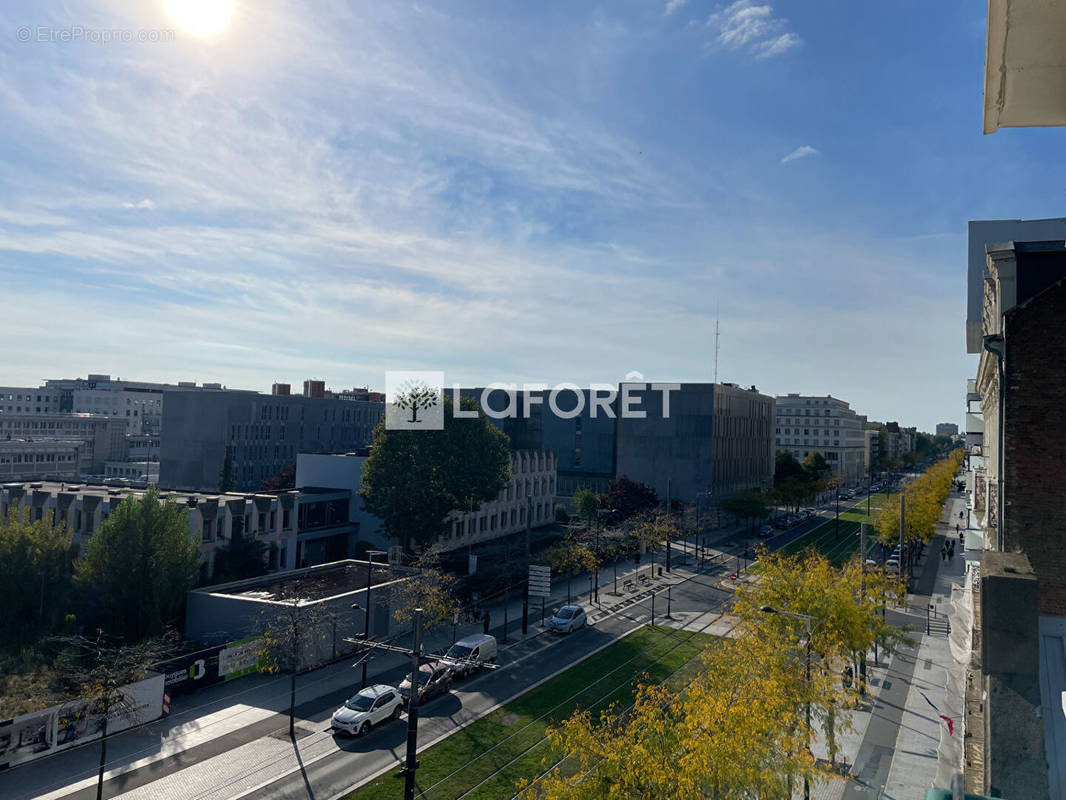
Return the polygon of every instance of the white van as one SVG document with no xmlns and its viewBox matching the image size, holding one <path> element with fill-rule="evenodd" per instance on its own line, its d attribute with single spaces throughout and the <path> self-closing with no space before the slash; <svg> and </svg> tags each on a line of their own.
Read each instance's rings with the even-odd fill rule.
<svg viewBox="0 0 1066 800">
<path fill-rule="evenodd" d="M 443 658 L 442 663 L 451 668 L 455 677 L 465 677 L 483 669 L 483 664 L 495 661 L 497 656 L 497 643 L 494 636 L 486 634 L 475 634 L 467 637 L 453 644 Z"/>
</svg>

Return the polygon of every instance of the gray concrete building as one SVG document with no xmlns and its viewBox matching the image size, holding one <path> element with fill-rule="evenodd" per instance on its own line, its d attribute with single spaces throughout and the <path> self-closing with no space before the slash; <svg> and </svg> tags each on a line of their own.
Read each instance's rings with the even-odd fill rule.
<svg viewBox="0 0 1066 800">
<path fill-rule="evenodd" d="M 85 447 L 83 440 L 68 440 L 56 439 L 40 441 L 30 441 L 19 439 L 0 440 L 0 481 L 17 481 L 40 480 L 46 478 L 58 480 L 77 480 L 81 469 L 81 449 Z"/>
<path fill-rule="evenodd" d="M 534 399 L 527 407 L 520 391 L 515 402 L 517 414 L 494 421 L 511 439 L 512 448 L 552 451 L 557 454 L 557 496 L 568 497 L 584 486 L 602 492 L 613 478 L 624 475 L 653 487 L 665 502 L 667 496 L 691 504 L 702 494 L 718 499 L 748 488 L 772 486 L 774 461 L 773 438 L 773 398 L 732 384 L 689 383 L 673 384 L 667 399 L 659 384 L 620 383 L 608 399 L 606 390 L 598 393 L 601 403 L 594 402 L 592 390 L 559 392 L 553 406 L 544 392 L 531 392 Z M 507 405 L 501 390 L 488 396 L 488 405 L 498 411 Z M 463 393 L 481 400 L 481 390 L 471 389 Z M 632 415 L 621 413 L 627 396 Z"/>
<path fill-rule="evenodd" d="M 228 448 L 232 452 L 236 490 L 256 490 L 264 480 L 295 462 L 298 453 L 344 453 L 369 445 L 374 427 L 385 413 L 383 402 L 348 399 L 274 395 L 229 390 L 225 391 L 169 391 L 165 393 L 160 451 L 160 484 L 169 488 L 191 490 L 217 488 Z"/>
<path fill-rule="evenodd" d="M 325 663 L 358 648 L 344 640 L 363 632 L 367 623 L 364 609 L 370 608 L 369 629 L 371 638 L 383 639 L 397 634 L 402 628 L 392 615 L 390 603 L 400 583 L 411 574 L 411 570 L 376 562 L 344 560 L 304 569 L 192 590 L 187 594 L 186 617 L 186 637 L 207 644 L 256 639 L 271 627 L 291 625 L 291 614 L 298 613 L 300 622 L 307 627 L 309 634 L 301 637 L 303 648 L 300 654 L 300 667 L 307 668 Z M 252 640 L 249 644 L 250 664 L 255 665 L 259 659 L 258 644 Z"/>
<path fill-rule="evenodd" d="M 84 446 L 79 449 L 80 462 L 79 471 L 80 475 L 103 474 L 105 462 L 127 460 L 126 423 L 120 418 L 86 414 L 60 413 L 23 414 L 13 413 L 0 416 L 0 441 L 21 439 L 27 441 L 81 441 Z"/>
<path fill-rule="evenodd" d="M 937 423 L 935 427 L 935 435 L 957 436 L 959 432 L 958 424 L 954 423 L 942 422 L 944 423 Z"/>
</svg>

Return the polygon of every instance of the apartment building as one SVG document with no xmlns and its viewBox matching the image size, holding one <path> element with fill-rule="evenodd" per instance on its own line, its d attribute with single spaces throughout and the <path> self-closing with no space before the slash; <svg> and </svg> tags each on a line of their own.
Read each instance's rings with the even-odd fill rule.
<svg viewBox="0 0 1066 800">
<path fill-rule="evenodd" d="M 966 533 L 966 559 L 978 578 L 972 643 L 971 686 L 966 725 L 984 731 L 968 754 L 967 787 L 1027 798 L 1061 797 L 1066 791 L 1066 717 L 1046 710 L 1060 709 L 1066 686 L 1066 514 L 1059 489 L 1066 480 L 1066 434 L 1054 424 L 1058 403 L 1066 389 L 1066 341 L 1061 332 L 1066 306 L 1066 219 L 971 221 L 968 277 L 967 352 L 979 356 L 976 378 L 967 385 L 967 434 L 971 518 Z"/>
<path fill-rule="evenodd" d="M 792 393 L 775 398 L 775 449 L 788 451 L 801 462 L 812 452 L 820 452 L 833 469 L 833 473 L 849 485 L 859 483 L 868 472 L 868 439 L 865 432 L 867 417 L 854 412 L 846 401 L 830 396 L 808 396 Z"/>
<path fill-rule="evenodd" d="M 298 492 L 289 491 L 280 493 L 238 494 L 163 492 L 160 500 L 170 499 L 187 511 L 189 536 L 196 540 L 202 560 L 201 573 L 205 579 L 213 573 L 215 553 L 235 535 L 242 533 L 253 536 L 266 547 L 266 567 L 271 570 L 283 568 L 291 554 L 295 552 Z M 7 515 L 13 508 L 29 515 L 31 520 L 38 521 L 51 514 L 55 525 L 62 521 L 73 535 L 74 542 L 80 549 L 123 499 L 143 496 L 143 490 L 77 483 L 40 481 L 0 484 L 0 515 Z"/>
<path fill-rule="evenodd" d="M 959 433 L 959 428 L 957 424 L 944 422 L 945 423 L 937 423 L 935 427 L 935 435 L 957 436 Z"/>
</svg>

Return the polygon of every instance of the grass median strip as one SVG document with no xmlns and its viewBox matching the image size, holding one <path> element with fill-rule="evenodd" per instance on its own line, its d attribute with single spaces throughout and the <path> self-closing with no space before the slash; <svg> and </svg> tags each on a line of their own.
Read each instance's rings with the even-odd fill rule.
<svg viewBox="0 0 1066 800">
<path fill-rule="evenodd" d="M 661 682 L 700 653 L 712 636 L 660 627 L 645 627 L 614 643 L 534 689 L 518 697 L 432 747 L 419 753 L 420 765 L 417 775 L 420 796 L 436 800 L 462 797 L 489 798 L 512 795 L 519 778 L 533 778 L 541 772 L 545 728 L 567 717 L 577 708 L 591 711 L 594 716 L 614 703 L 624 706 L 631 702 L 638 682 Z M 391 771 L 346 796 L 345 800 L 373 800 L 396 797 L 397 787 L 396 770 Z"/>
</svg>

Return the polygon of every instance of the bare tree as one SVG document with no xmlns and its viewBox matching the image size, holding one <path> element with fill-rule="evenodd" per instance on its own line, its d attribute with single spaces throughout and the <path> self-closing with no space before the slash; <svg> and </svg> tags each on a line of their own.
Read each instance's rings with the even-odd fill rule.
<svg viewBox="0 0 1066 800">
<path fill-rule="evenodd" d="M 304 599 L 296 595 L 273 602 L 261 612 L 259 623 L 261 631 L 259 671 L 268 673 L 289 672 L 290 678 L 289 734 L 295 742 L 296 675 L 303 669 L 315 665 L 319 646 L 331 639 L 327 631 L 335 629 L 338 617 L 333 610 L 321 603 Z"/>
<path fill-rule="evenodd" d="M 103 800 L 103 782 L 107 753 L 109 720 L 125 718 L 128 727 L 138 720 L 138 706 L 130 697 L 121 691 L 124 686 L 144 679 L 150 666 L 172 655 L 177 645 L 177 636 L 169 630 L 159 639 L 147 640 L 134 645 L 127 645 L 99 630 L 94 638 L 79 635 L 54 638 L 65 650 L 57 661 L 62 667 L 61 673 L 70 690 L 85 702 L 85 707 L 71 717 L 72 726 L 78 719 L 95 722 L 101 734 L 100 755 L 97 786 L 97 800 Z"/>
</svg>

